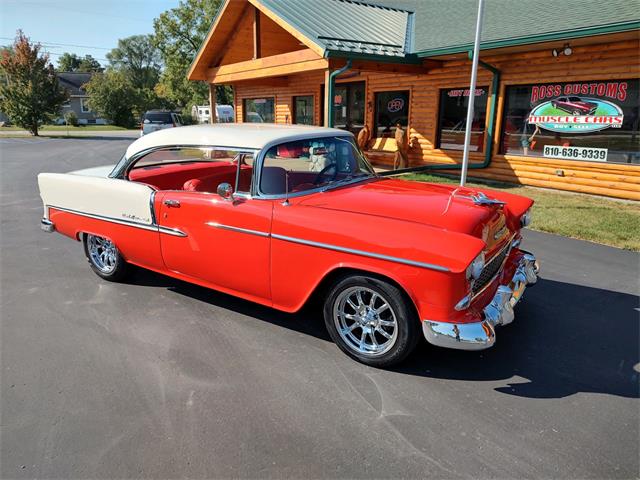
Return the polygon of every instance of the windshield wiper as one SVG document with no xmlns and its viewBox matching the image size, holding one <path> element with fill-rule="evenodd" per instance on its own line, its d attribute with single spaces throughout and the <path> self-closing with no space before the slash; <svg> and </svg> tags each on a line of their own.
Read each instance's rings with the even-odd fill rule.
<svg viewBox="0 0 640 480">
<path fill-rule="evenodd" d="M 322 191 L 326 191 L 326 190 L 346 184 L 366 178 L 370 178 L 375 176 L 375 174 L 362 172 L 355 175 L 349 175 L 342 179 L 332 182 L 323 188 Z"/>
</svg>

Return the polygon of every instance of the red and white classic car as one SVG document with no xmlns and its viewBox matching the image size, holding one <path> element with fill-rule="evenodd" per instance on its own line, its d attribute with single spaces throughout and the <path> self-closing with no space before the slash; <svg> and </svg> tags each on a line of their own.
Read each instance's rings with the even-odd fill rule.
<svg viewBox="0 0 640 480">
<path fill-rule="evenodd" d="M 513 307 L 520 299 L 526 286 L 537 281 L 538 266 L 534 256 L 520 249 L 520 229 L 529 223 L 532 200 L 507 193 L 405 181 L 376 174 L 349 132 L 327 128 L 257 124 L 216 124 L 169 129 L 147 135 L 132 143 L 116 167 L 93 168 L 64 174 L 42 173 L 38 178 L 44 209 L 42 228 L 82 241 L 91 268 L 104 280 L 121 280 L 131 264 L 289 312 L 297 312 L 315 293 L 323 300 L 325 324 L 338 347 L 357 360 L 373 366 L 389 366 L 402 360 L 415 348 L 421 333 L 433 345 L 468 350 L 486 349 L 495 343 L 495 327 L 513 322 Z"/>
</svg>

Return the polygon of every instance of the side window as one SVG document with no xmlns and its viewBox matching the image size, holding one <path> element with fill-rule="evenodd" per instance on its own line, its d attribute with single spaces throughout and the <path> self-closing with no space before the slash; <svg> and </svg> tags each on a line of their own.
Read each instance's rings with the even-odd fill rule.
<svg viewBox="0 0 640 480">
<path fill-rule="evenodd" d="M 250 193 L 253 175 L 253 165 L 254 153 L 216 147 L 181 147 L 155 150 L 142 157 L 129 168 L 127 176 L 128 180 L 147 184 L 159 190 L 179 190 L 212 193 L 216 192 L 219 184 L 228 183 L 235 187 L 236 191 Z"/>
<path fill-rule="evenodd" d="M 260 193 L 266 195 L 282 195 L 286 193 L 298 193 L 323 187 L 336 182 L 362 175 L 371 175 L 373 171 L 352 138 L 353 137 L 324 137 L 288 142 L 272 147 L 266 152 L 260 177 Z"/>
</svg>

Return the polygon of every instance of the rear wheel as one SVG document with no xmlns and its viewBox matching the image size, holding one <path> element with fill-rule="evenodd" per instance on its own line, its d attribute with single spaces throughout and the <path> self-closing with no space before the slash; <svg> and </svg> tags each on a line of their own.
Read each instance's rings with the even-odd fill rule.
<svg viewBox="0 0 640 480">
<path fill-rule="evenodd" d="M 327 328 L 333 340 L 341 350 L 362 363 L 376 367 L 389 367 L 402 361 L 414 350 L 419 338 L 419 323 L 413 308 L 404 293 L 394 285 L 384 280 L 372 277 L 359 275 L 344 277 L 337 281 L 330 290 L 324 305 L 324 317 Z"/>
<path fill-rule="evenodd" d="M 90 265 L 93 271 L 100 277 L 110 281 L 120 281 L 127 275 L 127 264 L 114 243 L 108 239 L 90 234 L 84 234 L 84 249 Z"/>
</svg>

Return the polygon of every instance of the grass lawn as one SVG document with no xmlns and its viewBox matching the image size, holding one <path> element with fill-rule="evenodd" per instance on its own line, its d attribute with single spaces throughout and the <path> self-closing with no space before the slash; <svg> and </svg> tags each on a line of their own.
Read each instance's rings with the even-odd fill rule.
<svg viewBox="0 0 640 480">
<path fill-rule="evenodd" d="M 80 125 L 76 127 L 72 126 L 58 125 L 43 125 L 39 131 L 56 131 L 67 132 L 67 128 L 69 132 L 96 131 L 114 131 L 127 130 L 126 128 L 113 125 Z M 25 131 L 24 129 L 14 126 L 6 126 L 0 127 L 0 131 Z"/>
<path fill-rule="evenodd" d="M 505 191 L 533 198 L 535 202 L 531 229 L 590 241 L 635 251 L 640 251 L 640 202 L 622 201 L 595 196 L 550 190 L 539 188 L 500 183 L 482 183 L 478 181 L 470 181 L 467 185 Z M 407 174 L 403 178 L 420 181 L 439 183 L 459 183 L 458 179 L 435 175 L 418 173 L 420 174 Z"/>
</svg>

